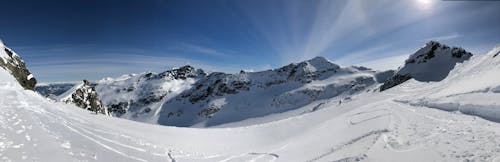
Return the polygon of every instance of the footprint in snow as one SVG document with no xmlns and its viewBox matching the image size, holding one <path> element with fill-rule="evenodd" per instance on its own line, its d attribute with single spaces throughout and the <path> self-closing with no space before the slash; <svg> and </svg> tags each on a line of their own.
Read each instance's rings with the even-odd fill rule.
<svg viewBox="0 0 500 162">
<path fill-rule="evenodd" d="M 71 143 L 69 141 L 65 141 L 65 142 L 60 145 L 60 146 L 64 148 L 69 149 L 71 148 Z"/>
</svg>

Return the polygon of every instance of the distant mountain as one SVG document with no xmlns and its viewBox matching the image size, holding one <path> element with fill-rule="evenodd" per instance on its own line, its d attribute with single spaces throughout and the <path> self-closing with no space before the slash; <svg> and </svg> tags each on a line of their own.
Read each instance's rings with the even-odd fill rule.
<svg viewBox="0 0 500 162">
<path fill-rule="evenodd" d="M 286 66 L 276 69 L 258 72 L 242 72 L 238 74 L 213 73 L 195 83 L 193 87 L 183 92 L 174 98 L 163 103 L 158 113 L 157 124 L 180 126 L 211 126 L 253 118 L 298 109 L 315 101 L 327 99 L 340 101 L 366 89 L 372 85 L 376 84 L 376 80 L 374 76 L 376 72 L 364 67 L 350 67 L 342 68 L 337 65 L 330 62 L 322 57 L 317 57 L 303 62 L 290 64 Z M 348 102 L 347 98 L 344 102 Z"/>
<path fill-rule="evenodd" d="M 57 96 L 62 94 L 70 89 L 77 84 L 75 83 L 45 83 L 43 84 L 38 84 L 35 86 L 35 90 L 42 95 L 49 98 L 54 98 Z"/>
<path fill-rule="evenodd" d="M 117 78 L 107 78 L 97 82 L 96 91 L 99 97 L 113 116 L 139 121 L 164 125 L 185 126 L 212 126 L 240 120 L 293 110 L 318 100 L 330 99 L 337 97 L 336 102 L 347 98 L 343 102 L 348 102 L 351 95 L 358 93 L 377 83 L 376 74 L 380 78 L 387 78 L 387 74 L 383 75 L 367 68 L 361 67 L 340 67 L 321 57 L 318 57 L 299 63 L 294 63 L 277 69 L 258 72 L 248 72 L 242 71 L 238 74 L 214 73 L 207 75 L 202 70 L 187 66 L 159 73 L 148 73 L 127 75 Z"/>
<path fill-rule="evenodd" d="M 167 100 L 187 89 L 191 88 L 192 85 L 201 78 L 205 77 L 206 73 L 200 69 L 195 69 L 190 66 L 185 66 L 183 67 L 166 71 L 158 74 L 149 72 L 138 75 L 126 75 L 116 79 L 108 78 L 102 80 L 97 83 L 96 90 L 100 98 L 108 108 L 110 113 L 114 116 L 133 119 L 142 114 L 152 114 L 159 106 L 163 100 Z"/>
<path fill-rule="evenodd" d="M 472 57 L 471 53 L 461 48 L 457 47 L 450 47 L 435 41 L 431 41 L 426 44 L 426 46 L 420 49 L 413 54 L 406 60 L 404 65 L 391 77 L 380 87 L 380 90 L 383 91 L 390 88 L 400 84 L 410 79 L 414 79 L 418 81 L 426 82 L 433 81 L 440 81 L 447 77 L 448 73 L 454 68 L 457 63 L 461 63 L 467 60 Z"/>
<path fill-rule="evenodd" d="M 437 42 L 431 41 L 408 58 L 403 66 L 396 71 L 391 70 L 382 72 L 377 72 L 364 67 L 341 67 L 322 57 L 318 57 L 298 63 L 294 63 L 275 69 L 257 72 L 248 72 L 242 71 L 236 74 L 231 74 L 216 72 L 207 75 L 203 70 L 188 65 L 159 73 L 146 72 L 148 73 L 126 75 L 116 78 L 106 78 L 94 83 L 85 82 L 72 88 L 67 92 L 59 96 L 57 100 L 74 103 L 78 106 L 87 109 L 122 118 L 143 122 L 165 125 L 191 127 L 200 127 L 215 126 L 275 114 L 287 112 L 297 115 L 302 113 L 316 111 L 326 102 L 337 102 L 341 104 L 348 102 L 356 95 L 380 86 L 381 91 L 391 88 L 411 79 L 419 81 L 438 81 L 444 79 L 457 63 L 460 63 L 470 58 L 473 54 L 457 47 L 449 47 Z"/>
<path fill-rule="evenodd" d="M 4 45 L 4 44 L 0 39 L 0 67 L 8 71 L 11 75 L 15 77 L 16 79 L 20 84 L 20 85 L 26 89 L 33 90 L 35 90 L 35 86 L 37 81 L 33 75 L 27 68 L 24 61 L 22 60 L 20 56 L 16 54 L 13 50 Z"/>
</svg>

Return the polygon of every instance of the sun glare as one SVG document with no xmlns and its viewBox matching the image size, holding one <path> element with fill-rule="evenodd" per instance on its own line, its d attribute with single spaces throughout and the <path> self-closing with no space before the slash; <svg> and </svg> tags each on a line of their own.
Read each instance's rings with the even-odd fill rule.
<svg viewBox="0 0 500 162">
<path fill-rule="evenodd" d="M 417 6 L 420 9 L 425 10 L 429 10 L 432 6 L 433 0 L 416 0 Z"/>
</svg>

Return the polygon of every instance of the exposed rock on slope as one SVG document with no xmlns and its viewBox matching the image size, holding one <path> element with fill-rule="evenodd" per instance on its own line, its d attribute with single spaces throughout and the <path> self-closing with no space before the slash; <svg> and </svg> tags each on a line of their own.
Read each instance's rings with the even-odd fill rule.
<svg viewBox="0 0 500 162">
<path fill-rule="evenodd" d="M 58 100 L 61 101 L 68 103 L 72 103 L 81 108 L 98 113 L 108 115 L 108 111 L 107 110 L 103 105 L 98 97 L 98 95 L 94 88 L 95 86 L 88 81 L 86 80 L 82 80 L 84 81 L 80 84 L 76 85 L 71 89 L 67 92 L 61 95 Z"/>
<path fill-rule="evenodd" d="M 156 109 L 163 99 L 176 95 L 186 89 L 190 88 L 192 84 L 200 78 L 207 76 L 201 69 L 195 69 L 190 66 L 182 67 L 166 71 L 158 74 L 154 73 L 146 73 L 138 75 L 128 75 L 113 79 L 109 78 L 99 81 L 96 89 L 103 102 L 108 108 L 112 115 L 127 118 L 132 118 L 143 121 L 141 119 L 147 120 Z"/>
<path fill-rule="evenodd" d="M 357 93 L 376 83 L 374 77 L 375 71 L 362 67 L 350 67 L 342 68 L 330 62 L 322 57 L 317 57 L 303 62 L 290 64 L 277 69 L 258 72 L 243 72 L 236 74 L 213 73 L 199 80 L 189 89 L 183 92 L 173 99 L 167 100 L 161 106 L 158 117 L 157 123 L 164 125 L 183 126 L 210 126 L 278 113 L 299 108 L 317 100 L 334 98 L 341 99 Z"/>
<path fill-rule="evenodd" d="M 362 91 L 377 82 L 374 76 L 377 72 L 363 67 L 350 67 L 342 68 L 321 57 L 318 57 L 299 63 L 293 63 L 277 69 L 258 72 L 241 72 L 237 74 L 213 73 L 207 76 L 202 70 L 187 66 L 159 73 L 149 73 L 125 75 L 118 78 L 107 78 L 97 82 L 96 91 L 103 104 L 107 107 L 111 115 L 132 120 L 165 125 L 184 126 L 192 126 L 198 124 L 202 126 L 209 126 L 282 112 L 299 108 L 317 100 L 334 98 L 340 101 Z"/>
<path fill-rule="evenodd" d="M 459 47 L 450 47 L 435 41 L 431 41 L 426 44 L 426 46 L 420 49 L 409 57 L 405 62 L 404 66 L 400 67 L 400 69 L 380 87 L 380 90 L 383 91 L 390 88 L 400 84 L 412 78 L 418 81 L 428 82 L 431 81 L 440 81 L 447 77 L 448 73 L 454 68 L 457 63 L 461 63 L 470 58 L 472 54 Z"/>
<path fill-rule="evenodd" d="M 4 45 L 2 41 L 0 39 L 0 67 L 7 70 L 13 76 L 14 76 L 21 86 L 25 88 L 25 89 L 34 90 L 37 81 L 36 80 L 31 72 L 27 69 L 25 64 L 23 60 L 12 50 Z"/>
</svg>

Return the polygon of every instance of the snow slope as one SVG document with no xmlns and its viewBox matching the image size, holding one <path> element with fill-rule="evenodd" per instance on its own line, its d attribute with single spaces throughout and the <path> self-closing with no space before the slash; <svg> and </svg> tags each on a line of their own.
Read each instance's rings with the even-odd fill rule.
<svg viewBox="0 0 500 162">
<path fill-rule="evenodd" d="M 0 159 L 7 161 L 187 161 L 340 161 L 354 161 L 358 160 L 369 161 L 462 161 L 466 160 L 487 161 L 499 161 L 500 125 L 467 115 L 414 106 L 394 101 L 401 98 L 413 96 L 421 91 L 409 82 L 384 92 L 368 92 L 360 95 L 354 100 L 338 106 L 335 102 L 325 103 L 325 108 L 306 114 L 268 123 L 236 128 L 216 128 L 206 129 L 173 127 L 153 125 L 100 115 L 96 115 L 70 105 L 50 102 L 36 93 L 24 90 L 5 71 L 0 70 L 0 151 Z"/>
<path fill-rule="evenodd" d="M 425 83 L 411 80 L 383 92 L 365 92 L 355 96 L 351 102 L 341 103 L 323 101 L 322 109 L 275 121 L 240 127 L 214 128 L 207 129 L 174 127 L 153 125 L 100 115 L 96 115 L 70 105 L 52 102 L 31 91 L 24 90 L 10 74 L 0 68 L 0 127 L 0 158 L 4 161 L 288 161 L 451 161 L 500 161 L 500 124 L 468 115 L 429 108 L 424 105 L 412 105 L 411 101 L 427 96 L 437 99 L 452 95 L 468 94 L 491 95 L 495 97 L 500 80 L 495 74 L 498 69 L 498 57 L 493 57 L 499 48 L 489 54 L 475 57 L 456 67 L 444 81 Z M 464 97 L 461 102 L 475 102 L 476 97 Z M 488 79 L 478 85 L 472 78 Z M 471 83 L 473 88 L 463 88 Z"/>
<path fill-rule="evenodd" d="M 465 114 L 476 115 L 492 121 L 500 122 L 500 103 L 498 99 L 500 96 L 500 78 L 498 75 L 500 72 L 500 57 L 496 57 L 500 52 L 500 47 L 497 47 L 486 54 L 477 56 L 466 62 L 457 66 L 454 70 L 450 72 L 450 76 L 438 83 L 427 85 L 428 89 L 424 92 L 412 98 L 401 100 L 404 102 L 408 102 L 414 105 L 419 105 L 436 108 L 448 111 L 458 111 Z"/>
</svg>

